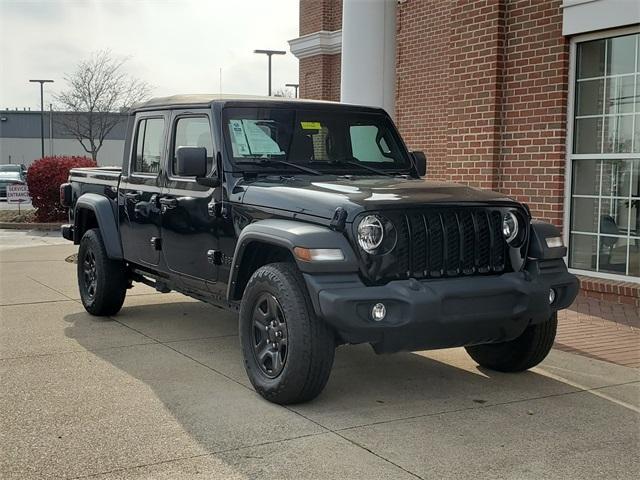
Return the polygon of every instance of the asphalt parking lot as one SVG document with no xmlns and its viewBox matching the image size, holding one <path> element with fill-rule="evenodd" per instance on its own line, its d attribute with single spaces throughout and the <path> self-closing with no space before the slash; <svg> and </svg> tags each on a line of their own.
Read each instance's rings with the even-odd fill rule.
<svg viewBox="0 0 640 480">
<path fill-rule="evenodd" d="M 0 479 L 53 477 L 72 478 L 293 478 L 405 479 L 426 478 L 640 478 L 640 371 L 556 350 L 540 367 L 520 375 L 500 374 L 478 368 L 461 349 L 376 356 L 368 346 L 339 347 L 330 382 L 322 395 L 313 403 L 285 408 L 266 403 L 251 388 L 243 370 L 234 315 L 176 294 L 159 294 L 145 286 L 136 286 L 130 293 L 120 314 L 109 320 L 88 316 L 79 303 L 73 263 L 64 261 L 76 248 L 53 237 L 26 243 L 11 235 L 0 238 L 0 381 Z"/>
</svg>

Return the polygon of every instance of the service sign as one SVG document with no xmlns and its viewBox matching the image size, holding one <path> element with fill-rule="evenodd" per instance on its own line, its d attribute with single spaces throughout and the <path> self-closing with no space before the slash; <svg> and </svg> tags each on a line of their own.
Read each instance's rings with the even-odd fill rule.
<svg viewBox="0 0 640 480">
<path fill-rule="evenodd" d="M 27 185 L 7 185 L 7 203 L 22 203 L 29 202 L 30 198 Z"/>
</svg>

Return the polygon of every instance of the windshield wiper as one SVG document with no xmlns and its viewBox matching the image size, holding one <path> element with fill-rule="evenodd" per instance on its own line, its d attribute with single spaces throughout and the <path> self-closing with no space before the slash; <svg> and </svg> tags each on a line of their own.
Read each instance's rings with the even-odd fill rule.
<svg viewBox="0 0 640 480">
<path fill-rule="evenodd" d="M 334 165 L 346 165 L 359 167 L 365 170 L 382 175 L 394 177 L 396 173 L 392 173 L 379 169 L 365 165 L 357 161 L 345 159 L 341 160 L 331 160 L 326 162 L 322 161 L 310 162 L 316 164 L 321 164 L 319 163 Z"/>
<path fill-rule="evenodd" d="M 274 159 L 269 159 L 261 158 L 256 161 L 236 161 L 235 163 L 238 165 L 251 165 L 268 166 L 283 165 L 293 167 L 305 172 L 316 175 L 323 175 L 323 173 L 317 170 L 300 165 L 295 163 L 282 160 Z"/>
</svg>

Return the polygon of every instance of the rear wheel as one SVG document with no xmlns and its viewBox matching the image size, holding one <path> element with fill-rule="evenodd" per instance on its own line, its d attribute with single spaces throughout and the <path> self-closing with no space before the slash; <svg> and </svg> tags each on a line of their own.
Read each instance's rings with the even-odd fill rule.
<svg viewBox="0 0 640 480">
<path fill-rule="evenodd" d="M 77 273 L 79 289 L 82 303 L 86 310 L 93 315 L 100 316 L 107 316 L 116 314 L 122 307 L 125 297 L 128 283 L 125 264 L 121 261 L 113 260 L 108 258 L 104 244 L 98 229 L 91 229 L 86 231 L 81 240 L 77 260 Z"/>
<path fill-rule="evenodd" d="M 334 359 L 335 341 L 331 329 L 321 320 L 316 317 L 299 271 L 292 263 L 274 263 L 260 268 L 253 274 L 246 287 L 240 307 L 240 337 L 247 375 L 257 392 L 269 401 L 280 404 L 300 403 L 314 398 L 322 391 L 328 380 Z"/>
<path fill-rule="evenodd" d="M 471 346 L 466 348 L 467 353 L 481 366 L 503 372 L 520 372 L 536 366 L 545 359 L 553 345 L 555 339 L 557 327 L 557 313 L 554 312 L 549 320 L 539 324 L 531 325 L 518 337 L 511 341 L 501 343 Z"/>
</svg>

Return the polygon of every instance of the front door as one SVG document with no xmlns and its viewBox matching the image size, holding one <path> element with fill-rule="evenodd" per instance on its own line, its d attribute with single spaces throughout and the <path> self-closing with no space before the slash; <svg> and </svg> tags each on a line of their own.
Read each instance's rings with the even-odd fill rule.
<svg viewBox="0 0 640 480">
<path fill-rule="evenodd" d="M 212 207 L 212 200 L 219 187 L 215 189 L 197 184 L 194 177 L 183 177 L 177 174 L 176 161 L 176 154 L 178 147 L 185 146 L 205 147 L 207 151 L 208 167 L 208 175 L 212 175 L 215 168 L 215 155 L 209 110 L 176 111 L 172 117 L 166 183 L 160 199 L 161 217 L 161 232 L 163 244 L 163 256 L 170 273 L 176 274 L 184 287 L 215 291 L 218 267 L 214 263 L 218 241 L 216 230 L 219 226 L 219 221 Z"/>
<path fill-rule="evenodd" d="M 159 265 L 161 242 L 159 197 L 161 192 L 161 176 L 166 150 L 165 129 L 168 122 L 165 114 L 156 112 L 141 114 L 136 117 L 128 168 L 123 170 L 119 189 L 120 221 L 120 230 L 125 259 L 143 265 L 155 266 Z"/>
</svg>

